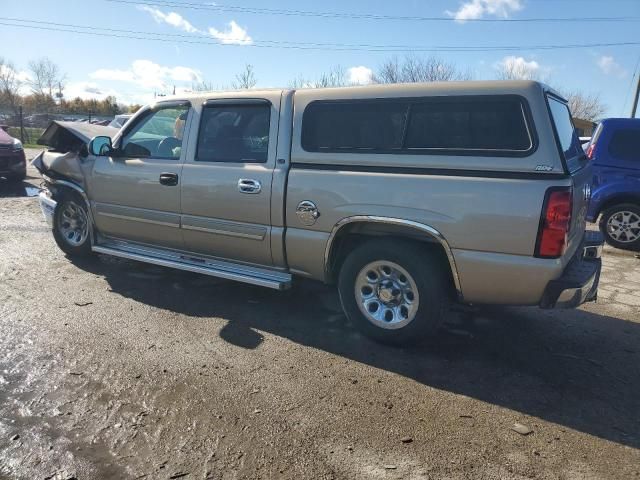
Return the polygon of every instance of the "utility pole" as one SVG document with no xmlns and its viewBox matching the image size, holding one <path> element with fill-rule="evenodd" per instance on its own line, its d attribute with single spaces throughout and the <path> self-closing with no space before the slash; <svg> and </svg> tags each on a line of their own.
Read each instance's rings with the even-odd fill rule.
<svg viewBox="0 0 640 480">
<path fill-rule="evenodd" d="M 23 118 L 23 107 L 21 104 L 19 107 L 19 113 L 20 133 L 20 139 L 23 144 L 25 143 L 25 132 Z"/>
<path fill-rule="evenodd" d="M 637 74 L 637 78 L 636 89 L 633 104 L 631 111 L 631 118 L 635 118 L 636 116 L 637 110 L 640 94 L 640 72 L 639 70 Z"/>
</svg>

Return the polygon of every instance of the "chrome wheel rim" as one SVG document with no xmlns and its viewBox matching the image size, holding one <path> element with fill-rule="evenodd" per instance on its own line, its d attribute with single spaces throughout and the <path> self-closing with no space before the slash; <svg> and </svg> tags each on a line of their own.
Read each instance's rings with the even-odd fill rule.
<svg viewBox="0 0 640 480">
<path fill-rule="evenodd" d="M 640 238 L 640 215 L 630 211 L 619 211 L 610 216 L 607 222 L 607 234 L 613 239 L 621 243 L 630 243 L 634 242 Z"/>
<path fill-rule="evenodd" d="M 74 201 L 67 201 L 62 205 L 62 209 L 58 217 L 57 228 L 62 238 L 71 246 L 76 247 L 82 245 L 87 238 L 89 229 L 88 226 L 88 219 L 85 210 Z"/>
<path fill-rule="evenodd" d="M 412 276 L 402 267 L 395 263 L 387 261 L 375 261 L 364 266 L 356 276 L 355 287 L 355 295 L 359 309 L 368 320 L 376 326 L 385 329 L 396 329 L 404 327 L 414 320 L 419 304 L 419 295 L 417 286 Z"/>
</svg>

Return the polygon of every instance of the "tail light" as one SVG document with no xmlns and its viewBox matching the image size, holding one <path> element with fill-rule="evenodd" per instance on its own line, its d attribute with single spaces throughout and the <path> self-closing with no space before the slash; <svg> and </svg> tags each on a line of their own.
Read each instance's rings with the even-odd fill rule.
<svg viewBox="0 0 640 480">
<path fill-rule="evenodd" d="M 568 237 L 571 223 L 572 205 L 572 191 L 570 187 L 562 188 L 554 188 L 547 190 L 543 207 L 535 252 L 535 257 L 546 258 L 557 258 L 563 255 L 567 247 L 568 241 Z"/>
<path fill-rule="evenodd" d="M 588 147 L 586 152 L 586 156 L 591 160 L 593 159 L 593 157 L 595 149 L 595 143 L 590 143 Z"/>
</svg>

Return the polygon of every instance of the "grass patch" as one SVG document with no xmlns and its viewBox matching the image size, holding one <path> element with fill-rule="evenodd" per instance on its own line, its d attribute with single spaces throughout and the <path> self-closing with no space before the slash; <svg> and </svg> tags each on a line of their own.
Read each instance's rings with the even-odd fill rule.
<svg viewBox="0 0 640 480">
<path fill-rule="evenodd" d="M 24 146 L 30 148 L 38 148 L 42 146 L 37 145 L 36 142 L 40 137 L 44 131 L 44 128 L 24 127 Z M 13 137 L 20 139 L 20 127 L 8 127 L 8 134 Z"/>
</svg>

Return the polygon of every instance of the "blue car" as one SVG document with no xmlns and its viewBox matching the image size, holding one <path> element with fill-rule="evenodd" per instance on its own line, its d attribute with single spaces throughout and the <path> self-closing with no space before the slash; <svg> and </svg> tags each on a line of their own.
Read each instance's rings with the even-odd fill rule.
<svg viewBox="0 0 640 480">
<path fill-rule="evenodd" d="M 640 119 L 622 118 L 610 118 L 602 121 L 598 126 L 587 149 L 587 156 L 592 160 L 594 176 L 592 184 L 592 195 L 587 216 L 588 221 L 595 222 L 599 219 L 599 226 L 608 244 L 618 248 L 640 251 Z"/>
</svg>

